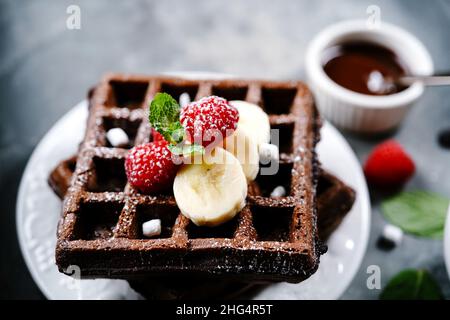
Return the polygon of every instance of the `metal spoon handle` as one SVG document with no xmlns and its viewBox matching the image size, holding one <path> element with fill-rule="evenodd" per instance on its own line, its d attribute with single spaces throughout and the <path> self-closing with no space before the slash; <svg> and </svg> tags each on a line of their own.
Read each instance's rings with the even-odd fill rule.
<svg viewBox="0 0 450 320">
<path fill-rule="evenodd" d="M 443 86 L 450 85 L 450 71 L 446 72 L 439 73 L 431 76 L 404 76 L 398 79 L 398 82 L 403 85 L 407 86 L 411 85 L 415 82 L 421 82 L 426 86 Z"/>
</svg>

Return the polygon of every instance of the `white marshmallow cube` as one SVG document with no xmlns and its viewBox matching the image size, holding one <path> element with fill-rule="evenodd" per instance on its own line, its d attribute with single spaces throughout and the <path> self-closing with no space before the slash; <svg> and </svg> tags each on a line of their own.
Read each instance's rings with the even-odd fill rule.
<svg viewBox="0 0 450 320">
<path fill-rule="evenodd" d="M 185 92 L 181 94 L 179 98 L 179 103 L 181 107 L 183 107 L 191 102 L 191 101 L 190 97 L 188 93 Z"/>
<path fill-rule="evenodd" d="M 159 219 L 153 219 L 143 223 L 142 228 L 142 232 L 144 236 L 148 237 L 152 237 L 157 236 L 161 234 L 161 220 Z"/>
<path fill-rule="evenodd" d="M 129 139 L 127 134 L 123 129 L 119 128 L 111 128 L 106 134 L 106 136 L 108 140 L 113 147 L 119 147 L 127 145 L 129 143 Z"/>
<path fill-rule="evenodd" d="M 398 227 L 394 225 L 389 224 L 385 226 L 383 230 L 382 235 L 385 239 L 390 241 L 396 245 L 396 246 L 400 244 L 402 240 L 403 236 L 403 231 Z"/>
<path fill-rule="evenodd" d="M 279 160 L 279 150 L 277 145 L 266 143 L 264 143 L 259 146 L 259 150 L 260 162 L 264 164 L 268 164 L 274 161 L 278 162 Z"/>
<path fill-rule="evenodd" d="M 284 187 L 282 186 L 278 186 L 272 191 L 273 192 L 269 195 L 274 198 L 278 197 L 282 197 L 286 195 L 286 191 Z"/>
</svg>

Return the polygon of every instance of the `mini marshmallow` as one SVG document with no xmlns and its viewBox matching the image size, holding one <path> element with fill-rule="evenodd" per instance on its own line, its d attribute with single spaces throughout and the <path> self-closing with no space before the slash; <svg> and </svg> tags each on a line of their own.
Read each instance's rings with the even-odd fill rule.
<svg viewBox="0 0 450 320">
<path fill-rule="evenodd" d="M 191 102 L 191 101 L 190 97 L 188 93 L 185 92 L 181 94 L 179 98 L 179 103 L 181 107 L 183 107 Z"/>
<path fill-rule="evenodd" d="M 259 150 L 260 162 L 263 164 L 268 164 L 273 161 L 279 162 L 279 150 L 277 145 L 266 143 L 264 143 L 259 146 Z"/>
<path fill-rule="evenodd" d="M 277 197 L 282 197 L 286 195 L 286 191 L 284 187 L 282 186 L 278 186 L 271 192 L 270 196 L 274 198 Z"/>
<path fill-rule="evenodd" d="M 385 226 L 383 230 L 382 235 L 385 239 L 391 242 L 396 246 L 400 244 L 402 240 L 403 236 L 403 232 L 399 227 L 389 224 Z"/>
<path fill-rule="evenodd" d="M 161 220 L 159 219 L 153 219 L 143 223 L 142 228 L 143 235 L 147 237 L 152 237 L 157 236 L 161 234 Z"/>
<path fill-rule="evenodd" d="M 129 143 L 129 139 L 127 134 L 123 129 L 119 128 L 111 128 L 106 134 L 106 136 L 108 140 L 113 147 L 119 147 L 127 145 Z"/>
</svg>

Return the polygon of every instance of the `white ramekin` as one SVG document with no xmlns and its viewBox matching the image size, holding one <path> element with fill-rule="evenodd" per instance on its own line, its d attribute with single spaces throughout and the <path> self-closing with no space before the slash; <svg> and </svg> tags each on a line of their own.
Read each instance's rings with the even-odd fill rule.
<svg viewBox="0 0 450 320">
<path fill-rule="evenodd" d="M 327 76 L 323 69 L 323 51 L 331 46 L 353 40 L 370 42 L 381 45 L 390 49 L 406 64 L 410 72 L 415 75 L 429 75 L 433 73 L 433 63 L 429 53 L 421 42 L 415 37 L 403 29 L 387 23 L 381 22 L 377 28 L 369 28 L 364 20 L 351 20 L 329 26 L 315 37 L 308 47 L 306 54 L 305 68 L 308 83 L 314 95 L 318 108 L 323 116 L 341 128 L 363 133 L 378 133 L 395 128 L 402 120 L 411 105 L 418 100 L 424 90 L 424 85 L 418 82 L 398 93 L 384 96 L 373 96 L 357 93 L 347 89 L 337 84 Z"/>
</svg>

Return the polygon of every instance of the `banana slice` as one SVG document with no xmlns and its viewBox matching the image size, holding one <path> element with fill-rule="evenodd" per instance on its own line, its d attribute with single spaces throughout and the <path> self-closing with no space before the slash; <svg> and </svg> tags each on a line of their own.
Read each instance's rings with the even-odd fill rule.
<svg viewBox="0 0 450 320">
<path fill-rule="evenodd" d="M 255 179 L 258 173 L 259 169 L 259 159 L 258 145 L 246 131 L 238 125 L 238 126 L 234 133 L 230 136 L 225 139 L 224 144 L 224 148 L 235 156 L 239 161 L 242 167 L 244 173 L 248 181 L 251 181 Z"/>
<path fill-rule="evenodd" d="M 223 223 L 233 218 L 245 205 L 245 201 L 247 194 L 247 182 L 242 168 L 239 162 L 233 155 L 222 148 L 217 147 L 203 157 L 202 163 L 187 164 L 183 165 L 178 171 L 174 181 L 173 189 L 176 202 L 183 215 L 190 219 L 193 223 L 199 226 L 215 226 Z"/>
<path fill-rule="evenodd" d="M 245 101 L 236 100 L 234 101 L 230 101 L 230 104 L 235 107 L 239 111 L 239 115 L 238 128 L 242 129 L 249 136 L 256 142 L 258 146 L 264 143 L 269 143 L 270 139 L 270 124 L 268 115 L 259 106 Z"/>
</svg>

